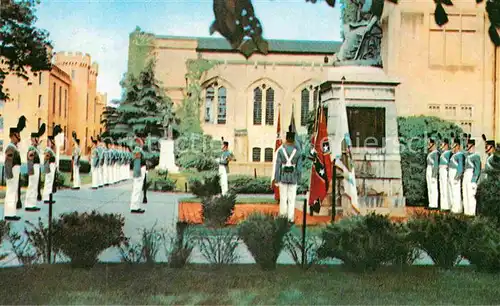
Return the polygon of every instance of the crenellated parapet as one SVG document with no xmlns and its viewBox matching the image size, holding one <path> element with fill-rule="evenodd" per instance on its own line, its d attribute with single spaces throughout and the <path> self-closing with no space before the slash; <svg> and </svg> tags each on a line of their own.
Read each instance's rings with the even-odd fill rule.
<svg viewBox="0 0 500 306">
<path fill-rule="evenodd" d="M 92 63 L 90 54 L 84 54 L 81 52 L 66 52 L 57 52 L 54 56 L 53 60 L 55 65 L 66 67 L 78 68 L 82 68 L 94 70 L 93 74 L 94 72 L 97 76 L 97 69 L 95 69 L 96 65 L 95 63 Z"/>
</svg>

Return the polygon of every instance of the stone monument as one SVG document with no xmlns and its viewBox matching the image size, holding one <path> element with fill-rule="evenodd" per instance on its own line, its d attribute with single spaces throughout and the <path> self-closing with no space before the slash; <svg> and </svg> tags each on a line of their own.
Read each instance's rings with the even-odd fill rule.
<svg viewBox="0 0 500 306">
<path fill-rule="evenodd" d="M 172 123 L 170 121 L 166 128 L 166 133 L 165 138 L 160 139 L 160 152 L 159 169 L 164 170 L 168 170 L 169 173 L 179 173 L 179 169 L 175 162 L 174 148 L 175 144 L 173 138 Z"/>
<path fill-rule="evenodd" d="M 382 29 L 380 24 L 385 0 L 346 0 L 343 10 L 343 31 L 344 41 L 331 67 L 327 70 L 327 81 L 320 85 L 320 96 L 323 106 L 328 107 L 328 132 L 330 139 L 335 139 L 338 118 L 339 114 L 336 109 L 342 98 L 350 114 L 355 113 L 361 114 L 368 113 L 367 110 L 376 112 L 383 122 L 379 124 L 379 133 L 377 140 L 383 139 L 378 145 L 368 145 L 359 142 L 359 128 L 361 124 L 354 122 L 348 122 L 352 144 L 351 152 L 354 164 L 358 194 L 358 204 L 362 214 L 374 210 L 380 213 L 388 213 L 394 215 L 404 214 L 404 200 L 403 195 L 396 108 L 395 99 L 395 90 L 400 82 L 387 76 L 383 69 L 381 53 Z M 341 197 L 342 207 L 337 207 L 338 213 L 342 213 L 342 208 L 348 208 L 348 200 L 342 192 L 343 187 L 337 184 L 337 196 Z M 372 120 L 374 129 L 367 132 L 374 133 L 376 123 L 373 117 L 359 117 L 355 120 Z M 366 130 L 362 139 L 366 140 Z M 330 197 L 327 205 L 331 203 Z"/>
</svg>

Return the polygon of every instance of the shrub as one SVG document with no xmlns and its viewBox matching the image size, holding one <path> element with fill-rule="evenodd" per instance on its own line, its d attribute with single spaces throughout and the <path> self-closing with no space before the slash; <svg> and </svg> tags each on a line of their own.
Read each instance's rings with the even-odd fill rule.
<svg viewBox="0 0 500 306">
<path fill-rule="evenodd" d="M 4 238 L 6 237 L 10 230 L 10 224 L 3 220 L 0 220 L 0 246 L 1 248 Z M 8 254 L 4 253 L 0 253 L 0 261 L 7 257 Z"/>
<path fill-rule="evenodd" d="M 11 249 L 15 255 L 19 263 L 25 266 L 30 266 L 37 260 L 37 255 L 34 249 L 29 242 L 28 238 L 17 232 L 9 231 L 8 236 L 11 245 Z"/>
<path fill-rule="evenodd" d="M 152 186 L 152 190 L 157 191 L 173 191 L 176 189 L 176 185 L 177 181 L 172 179 L 168 177 L 168 170 L 154 170 L 149 173 L 148 172 L 148 177 Z"/>
<path fill-rule="evenodd" d="M 54 226 L 56 229 L 54 237 L 55 242 L 58 244 L 56 248 L 60 249 L 62 253 L 71 259 L 71 263 L 72 267 L 90 268 L 96 264 L 98 260 L 98 256 L 106 249 L 114 246 L 119 247 L 126 239 L 123 232 L 124 222 L 124 218 L 117 214 L 98 214 L 95 210 L 90 213 L 81 213 L 75 212 L 67 214 L 63 214 Z"/>
<path fill-rule="evenodd" d="M 42 221 L 39 216 L 37 225 L 29 221 L 26 221 L 25 233 L 28 238 L 29 242 L 33 247 L 36 253 L 37 261 L 44 263 L 49 263 L 48 253 L 49 243 L 49 232 L 48 227 Z M 52 249 L 51 253 L 56 259 L 60 254 L 60 250 L 56 248 L 57 244 L 53 238 L 52 243 Z M 54 236 L 58 236 L 53 232 L 57 229 L 53 228 L 52 232 Z M 58 220 L 53 219 L 52 223 L 56 224 Z"/>
<path fill-rule="evenodd" d="M 181 268 L 185 266 L 189 259 L 191 254 L 194 247 L 193 239 L 190 232 L 191 224 L 184 222 L 177 222 L 176 231 L 176 237 L 170 241 L 170 245 L 165 244 L 165 248 L 168 260 L 169 267 L 174 268 Z M 173 248 L 168 248 L 173 245 Z M 168 240 L 164 240 L 165 242 Z"/>
<path fill-rule="evenodd" d="M 500 232 L 494 222 L 487 218 L 483 218 L 479 217 L 472 220 L 469 224 L 468 230 L 465 236 L 464 250 L 461 255 L 474 264 L 479 271 L 486 272 L 500 272 Z"/>
<path fill-rule="evenodd" d="M 260 177 L 254 178 L 253 176 L 245 175 L 230 175 L 228 179 L 229 188 L 238 194 L 270 194 L 274 192 L 270 187 L 271 181 L 270 177 Z"/>
<path fill-rule="evenodd" d="M 319 258 L 337 258 L 343 261 L 347 267 L 356 271 L 372 271 L 384 264 L 400 262 L 409 256 L 413 251 L 413 246 L 406 241 L 403 228 L 389 220 L 387 216 L 372 213 L 365 216 L 358 216 L 346 219 L 342 219 L 340 222 L 329 225 L 322 233 L 323 243 L 318 252 Z"/>
<path fill-rule="evenodd" d="M 291 224 L 286 216 L 275 216 L 258 213 L 253 213 L 244 221 L 238 226 L 238 233 L 240 237 L 246 245 L 256 262 L 264 270 L 275 270 L 277 260 L 284 246 L 284 238 L 291 228 Z"/>
<path fill-rule="evenodd" d="M 199 198 L 208 197 L 216 195 L 221 193 L 220 180 L 220 175 L 216 172 L 205 172 L 198 175 L 194 175 L 188 178 L 188 182 L 190 190 L 193 194 Z"/>
<path fill-rule="evenodd" d="M 407 225 L 410 231 L 410 239 L 416 243 L 418 247 L 427 253 L 436 265 L 442 268 L 449 269 L 456 265 L 460 259 L 459 257 L 464 247 L 464 238 L 467 232 L 467 223 L 464 217 L 451 214 L 430 213 L 430 214 L 417 215 L 408 221 Z"/>
<path fill-rule="evenodd" d="M 316 235 L 306 235 L 305 246 L 305 260 L 306 261 L 302 262 L 302 236 L 295 233 L 291 231 L 285 237 L 285 248 L 292 258 L 296 264 L 305 268 L 308 269 L 319 260 L 317 251 L 321 245 L 321 243 Z"/>
<path fill-rule="evenodd" d="M 160 245 L 162 237 L 161 233 L 155 229 L 156 222 L 151 229 L 142 228 L 140 231 L 141 235 L 142 247 L 142 255 L 145 262 L 149 264 L 152 264 L 156 262 L 157 256 L 160 249 Z"/>
<path fill-rule="evenodd" d="M 494 176 L 489 175 L 487 179 L 482 181 L 478 186 L 476 195 L 477 205 L 477 215 L 488 217 L 500 224 L 500 176 L 492 175 Z"/>
<path fill-rule="evenodd" d="M 233 230 L 225 228 L 220 229 L 211 229 L 207 228 L 199 237 L 198 244 L 201 253 L 206 260 L 211 264 L 219 266 L 226 264 L 234 264 L 239 258 L 236 253 L 236 249 L 238 245 L 238 236 Z"/>
<path fill-rule="evenodd" d="M 201 202 L 202 206 L 202 216 L 204 224 L 208 226 L 215 227 L 221 227 L 225 225 L 231 217 L 233 215 L 236 202 L 236 194 L 231 191 L 225 195 L 220 195 L 208 197 L 203 197 Z"/>
<path fill-rule="evenodd" d="M 215 159 L 200 152 L 200 153 L 189 152 L 181 155 L 178 161 L 178 163 L 181 168 L 188 169 L 193 168 L 200 172 L 205 171 L 210 171 L 218 169 L 218 165 Z"/>
<path fill-rule="evenodd" d="M 416 116 L 398 117 L 398 131 L 400 139 L 401 151 L 401 162 L 403 191 L 409 204 L 415 206 L 428 201 L 427 196 L 427 190 L 425 178 L 426 156 L 427 151 L 426 146 L 425 133 L 435 130 L 439 131 L 443 136 L 450 137 L 452 132 L 460 136 L 463 132 L 461 128 L 454 123 L 440 119 L 436 117 Z"/>
</svg>

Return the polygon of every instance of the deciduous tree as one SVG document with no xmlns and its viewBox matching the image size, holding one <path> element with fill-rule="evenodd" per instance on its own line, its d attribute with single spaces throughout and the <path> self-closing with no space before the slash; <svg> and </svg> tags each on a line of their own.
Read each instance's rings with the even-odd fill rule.
<svg viewBox="0 0 500 306">
<path fill-rule="evenodd" d="M 36 28 L 34 25 L 37 19 L 35 13 L 35 7 L 39 4 L 40 0 L 1 0 L 0 5 L 0 55 L 1 59 L 0 72 L 0 100 L 6 100 L 10 97 L 4 90 L 3 86 L 5 79 L 9 74 L 13 74 L 26 80 L 29 78 L 29 69 L 34 73 L 51 69 L 50 57 L 49 50 L 52 46 L 48 38 L 49 35 L 47 31 Z"/>
</svg>

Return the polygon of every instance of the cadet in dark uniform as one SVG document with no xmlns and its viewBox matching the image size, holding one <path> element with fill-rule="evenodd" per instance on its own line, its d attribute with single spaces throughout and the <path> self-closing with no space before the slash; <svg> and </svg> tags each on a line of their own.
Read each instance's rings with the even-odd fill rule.
<svg viewBox="0 0 500 306">
<path fill-rule="evenodd" d="M 295 143 L 295 133 L 291 131 L 286 133 L 286 141 L 278 150 L 276 156 L 276 162 L 275 166 L 274 179 L 271 185 L 272 187 L 277 183 L 279 184 L 280 194 L 280 207 L 279 211 L 280 215 L 287 216 L 290 222 L 294 222 L 294 217 L 296 201 L 297 185 L 300 180 L 302 172 L 302 156 L 300 146 Z"/>
</svg>

